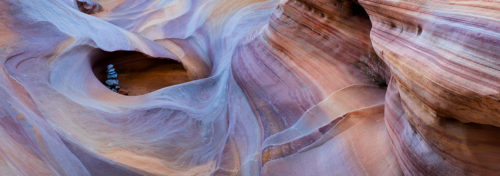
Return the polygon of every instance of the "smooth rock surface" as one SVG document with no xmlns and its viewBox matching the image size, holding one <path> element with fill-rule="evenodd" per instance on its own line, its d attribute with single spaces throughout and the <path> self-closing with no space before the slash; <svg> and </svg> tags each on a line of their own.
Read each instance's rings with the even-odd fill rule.
<svg viewBox="0 0 500 176">
<path fill-rule="evenodd" d="M 500 1 L 478 0 L 226 0 L 2 0 L 0 7 L 0 175 L 252 175 L 494 175 L 500 173 L 500 39 Z M 115 64 L 120 82 L 133 96 L 118 95 L 102 84 L 106 64 Z"/>
</svg>

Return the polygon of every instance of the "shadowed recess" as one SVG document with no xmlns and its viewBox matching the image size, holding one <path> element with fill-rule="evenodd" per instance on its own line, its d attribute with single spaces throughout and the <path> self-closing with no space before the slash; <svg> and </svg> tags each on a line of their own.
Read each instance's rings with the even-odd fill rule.
<svg viewBox="0 0 500 176">
<path fill-rule="evenodd" d="M 376 53 L 372 45 L 369 49 L 368 54 L 360 58 L 361 59 L 353 64 L 359 69 L 373 81 L 377 85 L 380 87 L 387 87 L 390 77 L 390 72 L 387 66 L 379 56 Z M 363 19 L 364 23 L 368 24 L 368 29 L 366 34 L 368 37 L 372 26 L 369 16 L 363 7 L 356 1 L 349 1 L 351 0 L 346 1 L 338 0 L 337 3 L 343 2 L 345 7 L 343 7 L 348 9 L 346 13 L 351 16 Z M 369 44 L 371 45 L 371 39 Z"/>
<path fill-rule="evenodd" d="M 129 51 L 123 51 L 107 52 L 100 50 L 93 55 L 92 69 L 98 80 L 103 84 L 106 80 L 106 66 L 109 64 L 113 64 L 117 71 L 121 89 L 128 91 L 128 95 L 132 96 L 137 95 L 141 95 L 169 86 L 184 83 L 192 80 L 188 75 L 186 70 L 182 64 L 174 60 L 166 58 L 157 58 L 151 57 L 139 52 Z"/>
</svg>

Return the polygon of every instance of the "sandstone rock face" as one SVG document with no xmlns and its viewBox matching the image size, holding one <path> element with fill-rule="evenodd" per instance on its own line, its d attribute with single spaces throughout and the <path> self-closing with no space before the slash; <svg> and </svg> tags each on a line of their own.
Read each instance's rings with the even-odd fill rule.
<svg viewBox="0 0 500 176">
<path fill-rule="evenodd" d="M 500 67 L 499 63 L 500 23 L 498 2 L 484 1 L 396 1 L 360 1 L 367 11 L 372 22 L 371 39 L 377 54 L 382 57 L 390 68 L 393 79 L 387 93 L 385 119 L 395 154 L 405 174 L 440 175 L 496 175 L 500 169 L 498 165 L 500 146 L 499 130 L 500 110 Z"/>
<path fill-rule="evenodd" d="M 205 0 L 62 0 L 2 0 L 0 7 L 0 175 L 288 175 L 494 175 L 500 173 L 500 21 L 500 1 L 376 0 Z M 130 97 L 115 93 L 102 84 L 102 73 L 107 64 L 115 64 L 120 82 L 126 86 Z"/>
</svg>

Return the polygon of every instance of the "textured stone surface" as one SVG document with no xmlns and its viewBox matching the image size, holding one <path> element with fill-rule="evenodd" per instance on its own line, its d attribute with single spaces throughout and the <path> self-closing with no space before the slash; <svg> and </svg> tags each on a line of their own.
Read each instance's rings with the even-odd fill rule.
<svg viewBox="0 0 500 176">
<path fill-rule="evenodd" d="M 128 0 L 2 0 L 0 6 L 0 175 L 288 175 L 496 175 L 500 170 L 500 1 L 376 0 L 150 0 L 146 1 Z M 102 84 L 104 67 L 112 62 L 117 68 L 120 81 L 133 96 L 125 96 L 113 92 Z"/>
<path fill-rule="evenodd" d="M 371 33 L 372 44 L 377 52 L 391 68 L 393 80 L 387 94 L 385 120 L 400 165 L 405 174 L 440 175 L 496 175 L 500 169 L 497 164 L 500 159 L 500 131 L 499 127 L 500 113 L 500 54 L 499 50 L 500 34 L 499 2 L 493 1 L 366 1 L 361 2 L 369 14 L 373 25 Z"/>
</svg>

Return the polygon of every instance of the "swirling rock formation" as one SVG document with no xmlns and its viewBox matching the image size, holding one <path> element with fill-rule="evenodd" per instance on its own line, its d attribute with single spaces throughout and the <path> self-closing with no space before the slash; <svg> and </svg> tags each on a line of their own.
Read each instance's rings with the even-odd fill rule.
<svg viewBox="0 0 500 176">
<path fill-rule="evenodd" d="M 390 67 L 393 79 L 387 93 L 385 119 L 396 156 L 405 174 L 440 175 L 496 175 L 500 168 L 496 163 L 500 160 L 499 152 L 500 148 L 499 128 L 500 106 L 500 53 L 498 49 L 500 41 L 498 2 L 484 1 L 402 1 L 398 2 L 382 1 L 361 1 L 369 14 L 373 25 L 371 32 L 372 42 L 376 51 Z M 457 9 L 452 11 L 446 9 Z"/>
<path fill-rule="evenodd" d="M 494 175 L 500 172 L 500 11 L 500 1 L 429 0 L 150 0 L 146 1 L 126 0 L 2 0 L 0 4 L 0 126 L 0 175 L 302 175 Z M 121 84 L 129 90 L 129 97 L 115 93 L 102 84 L 107 64 L 115 64 Z"/>
</svg>

